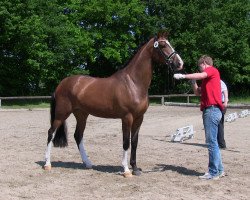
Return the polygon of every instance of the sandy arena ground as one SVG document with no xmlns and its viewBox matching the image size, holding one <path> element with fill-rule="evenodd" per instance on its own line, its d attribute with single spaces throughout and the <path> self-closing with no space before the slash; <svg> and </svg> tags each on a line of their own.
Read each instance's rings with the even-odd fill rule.
<svg viewBox="0 0 250 200">
<path fill-rule="evenodd" d="M 73 135 L 75 127 L 75 120 L 72 114 L 68 120 L 69 134 L 69 147 L 61 149 L 52 148 L 52 171 L 43 171 L 45 148 L 46 150 L 47 131 L 49 127 L 49 110 L 0 110 L 0 154 L 1 158 L 0 171 L 0 199 L 7 200 L 28 199 L 37 200 L 120 199 L 140 199 L 157 200 L 161 199 L 178 200 L 225 200 L 246 200 L 250 198 L 250 116 L 238 119 L 233 123 L 225 122 L 225 133 L 228 149 L 222 151 L 224 166 L 228 176 L 215 181 L 202 181 L 197 178 L 207 170 L 208 156 L 207 149 L 204 144 L 204 131 L 202 125 L 201 113 L 198 108 L 157 106 L 150 106 L 146 114 L 141 128 L 137 153 L 137 165 L 142 168 L 143 174 L 139 177 L 125 178 L 121 175 L 122 139 L 121 124 L 120 120 L 96 118 L 89 116 L 85 136 L 86 150 L 95 167 L 90 170 L 86 169 L 82 163 Z M 177 128 L 186 126 L 190 124 L 194 125 L 195 137 L 182 143 L 170 143 L 170 135 L 174 133 Z M 242 110 L 228 109 L 227 114 L 237 111 Z"/>
</svg>

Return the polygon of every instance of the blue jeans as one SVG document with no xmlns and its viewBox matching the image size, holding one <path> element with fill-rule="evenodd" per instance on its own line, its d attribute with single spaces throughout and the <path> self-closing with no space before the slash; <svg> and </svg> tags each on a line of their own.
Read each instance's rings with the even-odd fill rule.
<svg viewBox="0 0 250 200">
<path fill-rule="evenodd" d="M 203 110 L 203 122 L 205 131 L 206 143 L 208 146 L 209 160 L 208 169 L 211 176 L 215 176 L 219 175 L 223 170 L 224 172 L 220 150 L 218 144 L 217 138 L 218 132 L 218 126 L 222 116 L 222 114 L 219 108 L 217 107 L 212 106 Z"/>
</svg>

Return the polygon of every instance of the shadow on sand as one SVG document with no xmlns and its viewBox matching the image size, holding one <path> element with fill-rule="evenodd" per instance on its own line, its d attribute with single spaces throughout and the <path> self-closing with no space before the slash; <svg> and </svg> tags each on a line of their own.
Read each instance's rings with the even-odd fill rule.
<svg viewBox="0 0 250 200">
<path fill-rule="evenodd" d="M 89 170 L 88 167 L 87 169 L 83 163 L 69 162 L 55 161 L 51 163 L 53 169 L 54 168 L 63 168 L 68 169 L 66 168 L 74 169 L 78 169 Z M 123 171 L 123 168 L 120 166 L 102 165 L 93 165 L 93 167 L 92 169 L 100 172 L 107 173 L 118 173 Z M 45 163 L 44 161 L 36 161 L 38 162 L 34 162 L 42 167 L 43 167 Z"/>
<path fill-rule="evenodd" d="M 151 170 L 146 171 L 143 173 L 151 173 L 158 172 L 171 171 L 176 172 L 183 175 L 190 176 L 199 176 L 204 174 L 202 173 L 200 173 L 194 170 L 188 169 L 186 167 L 170 165 L 162 164 L 158 164 Z"/>
</svg>

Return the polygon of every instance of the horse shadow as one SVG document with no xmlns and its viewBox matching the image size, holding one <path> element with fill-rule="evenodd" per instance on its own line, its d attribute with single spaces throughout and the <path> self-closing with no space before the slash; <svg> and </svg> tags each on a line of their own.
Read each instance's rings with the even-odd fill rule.
<svg viewBox="0 0 250 200">
<path fill-rule="evenodd" d="M 176 172 L 183 175 L 190 176 L 199 176 L 205 174 L 203 173 L 197 172 L 196 170 L 192 170 L 185 167 L 172 165 L 162 164 L 156 164 L 156 166 L 151 170 L 146 171 L 143 173 L 151 173 L 160 172 L 169 171 Z"/>
<path fill-rule="evenodd" d="M 85 168 L 87 167 L 82 163 L 70 162 L 57 161 L 53 161 L 52 163 L 51 161 L 52 168 L 57 168 L 72 169 L 76 169 L 89 170 L 89 168 Z M 123 168 L 121 166 L 103 165 L 93 165 L 92 171 L 93 170 L 105 173 L 119 173 L 123 171 Z M 43 167 L 45 163 L 44 161 L 36 161 L 38 162 L 34 162 L 42 167 Z"/>
<path fill-rule="evenodd" d="M 199 176 L 204 174 L 202 173 L 200 173 L 194 170 L 188 169 L 185 167 L 172 165 L 162 164 L 156 164 L 156 165 L 153 169 L 149 170 L 146 171 L 142 170 L 142 173 L 151 173 L 169 171 L 175 172 L 188 176 Z M 53 168 L 76 169 L 89 170 L 83 163 L 69 162 L 57 161 L 55 161 L 51 163 Z M 93 170 L 104 173 L 110 173 L 114 174 L 114 173 L 119 175 L 122 174 L 123 169 L 122 166 L 102 165 L 93 165 L 92 171 Z M 43 167 L 45 163 L 44 161 L 36 161 L 38 162 L 34 162 L 42 167 Z"/>
</svg>

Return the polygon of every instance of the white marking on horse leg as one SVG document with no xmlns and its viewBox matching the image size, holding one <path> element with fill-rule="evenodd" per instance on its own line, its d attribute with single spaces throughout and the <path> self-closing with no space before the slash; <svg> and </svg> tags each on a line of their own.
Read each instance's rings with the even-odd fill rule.
<svg viewBox="0 0 250 200">
<path fill-rule="evenodd" d="M 52 135 L 52 137 L 50 141 L 47 146 L 45 156 L 45 165 L 43 166 L 48 167 L 52 166 L 51 165 L 51 160 L 50 162 L 51 153 L 52 143 L 54 136 L 55 131 L 56 133 L 56 129 Z"/>
<path fill-rule="evenodd" d="M 128 167 L 128 150 L 124 151 L 126 150 L 123 151 L 123 156 L 122 163 L 124 170 L 125 174 L 127 172 L 131 172 L 130 171 Z"/>
<path fill-rule="evenodd" d="M 82 160 L 85 164 L 87 168 L 92 168 L 92 164 L 90 160 L 89 160 L 85 150 L 84 148 L 83 137 L 79 145 L 79 148 Z"/>
<path fill-rule="evenodd" d="M 47 146 L 45 156 L 45 162 L 46 162 L 44 166 L 51 166 L 50 155 L 51 154 L 52 140 L 51 140 Z"/>
</svg>

